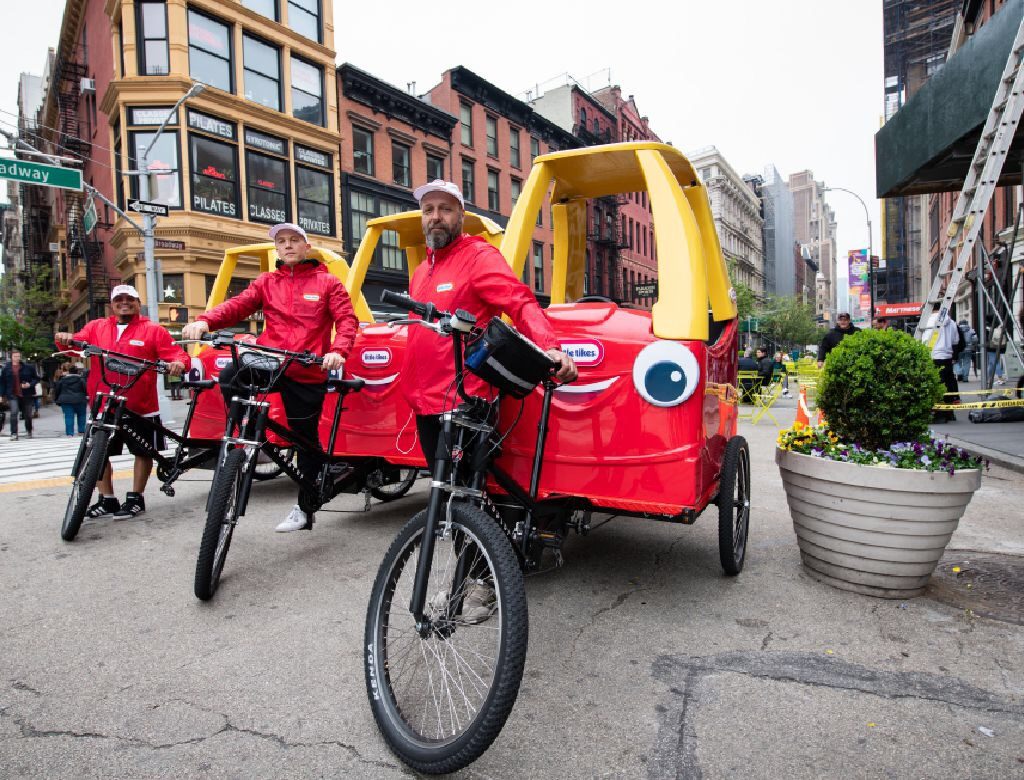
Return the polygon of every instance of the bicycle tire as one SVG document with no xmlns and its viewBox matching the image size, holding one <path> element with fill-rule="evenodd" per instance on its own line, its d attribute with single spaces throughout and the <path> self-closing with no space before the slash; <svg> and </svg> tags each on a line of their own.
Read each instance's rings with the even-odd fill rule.
<svg viewBox="0 0 1024 780">
<path fill-rule="evenodd" d="M 371 488 L 371 496 L 384 503 L 396 500 L 407 494 L 417 479 L 419 474 L 419 469 L 416 468 L 400 469 L 400 479 L 395 482 L 386 484 L 375 488 Z"/>
<path fill-rule="evenodd" d="M 415 629 L 408 606 L 426 518 L 426 509 L 413 517 L 401 530 L 384 556 L 371 593 L 364 640 L 367 692 L 375 720 L 391 750 L 412 769 L 429 774 L 451 773 L 468 765 L 481 756 L 499 734 L 513 708 L 520 687 L 528 641 L 528 612 L 523 577 L 515 553 L 504 531 L 480 508 L 463 504 L 451 504 L 451 535 L 435 540 L 434 561 L 447 559 L 444 567 L 432 564 L 426 610 L 434 619 L 431 635 L 422 639 Z M 454 590 L 448 578 L 458 557 L 456 540 L 462 540 L 464 554 L 471 556 L 467 569 L 495 588 L 491 615 L 476 622 L 450 612 Z M 442 667 L 450 659 L 455 670 L 442 669 L 436 678 L 416 667 L 437 661 Z M 432 703 L 439 717 L 426 716 L 435 685 L 454 695 L 453 699 L 434 693 Z M 431 727 L 442 723 L 451 723 L 451 733 Z M 469 688 L 452 691 L 468 680 Z M 416 712 L 425 713 L 417 724 Z M 460 722 L 465 708 L 465 728 Z M 451 702 L 444 714 L 440 709 Z"/>
<path fill-rule="evenodd" d="M 218 587 L 238 514 L 238 503 L 245 480 L 245 452 L 239 448 L 228 452 L 223 462 L 217 470 L 211 487 L 209 507 L 198 554 L 194 582 L 195 597 L 205 601 L 213 597 Z"/>
<path fill-rule="evenodd" d="M 720 561 L 725 575 L 732 576 L 739 574 L 744 565 L 749 528 L 750 508 L 750 479 L 749 450 L 745 439 L 741 436 L 735 436 L 729 440 L 724 454 L 718 498 L 719 526 L 719 545 Z"/>
<path fill-rule="evenodd" d="M 97 483 L 105 467 L 110 431 L 99 429 L 92 433 L 84 445 L 86 450 L 83 456 L 79 474 L 74 477 L 61 529 L 61 538 L 67 542 L 73 541 L 80 529 Z"/>
</svg>

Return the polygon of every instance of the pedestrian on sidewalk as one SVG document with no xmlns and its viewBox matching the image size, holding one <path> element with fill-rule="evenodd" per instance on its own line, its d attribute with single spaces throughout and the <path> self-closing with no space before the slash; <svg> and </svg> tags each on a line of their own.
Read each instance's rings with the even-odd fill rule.
<svg viewBox="0 0 1024 780">
<path fill-rule="evenodd" d="M 847 336 L 857 333 L 860 329 L 853 326 L 850 314 L 846 312 L 842 312 L 837 315 L 836 326 L 829 331 L 824 337 L 820 345 L 817 360 L 817 364 L 818 368 L 822 368 L 829 353 Z"/>
<path fill-rule="evenodd" d="M 960 341 L 960 331 L 952 317 L 946 317 L 938 329 L 938 334 L 931 349 L 931 357 L 947 390 L 942 403 L 960 404 L 959 388 L 953 365 L 954 352 Z M 921 338 L 922 342 L 926 344 L 930 342 L 938 320 L 938 305 L 930 317 Z M 947 410 L 934 412 L 934 422 L 951 422 L 956 420 L 955 413 Z"/>
<path fill-rule="evenodd" d="M 0 400 L 10 401 L 11 440 L 18 440 L 18 414 L 23 417 L 28 438 L 32 438 L 33 432 L 32 423 L 37 384 L 40 380 L 34 365 L 23 363 L 20 350 L 12 350 L 11 359 L 0 371 Z"/>
<path fill-rule="evenodd" d="M 57 380 L 54 393 L 55 403 L 62 408 L 64 416 L 66 435 L 70 437 L 75 435 L 75 423 L 77 419 L 77 431 L 80 436 L 85 433 L 87 402 L 87 393 L 86 384 L 77 367 L 73 365 L 68 368 L 66 373 Z"/>
<path fill-rule="evenodd" d="M 973 354 L 977 350 L 978 338 L 976 333 L 966 319 L 961 319 L 958 324 L 961 340 L 961 350 L 956 360 L 956 376 L 958 381 L 969 381 Z"/>
</svg>

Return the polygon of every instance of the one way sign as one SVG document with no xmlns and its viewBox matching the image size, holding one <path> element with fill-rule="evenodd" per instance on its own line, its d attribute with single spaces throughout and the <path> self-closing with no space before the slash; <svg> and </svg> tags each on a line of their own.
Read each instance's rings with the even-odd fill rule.
<svg viewBox="0 0 1024 780">
<path fill-rule="evenodd" d="M 167 205 L 143 201 L 136 199 L 128 202 L 128 209 L 138 213 L 164 217 L 168 216 L 169 212 Z"/>
</svg>

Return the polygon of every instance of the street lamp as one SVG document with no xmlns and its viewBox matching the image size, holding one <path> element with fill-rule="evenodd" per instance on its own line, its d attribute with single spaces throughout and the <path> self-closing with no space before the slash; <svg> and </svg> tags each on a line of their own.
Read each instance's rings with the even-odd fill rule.
<svg viewBox="0 0 1024 780">
<path fill-rule="evenodd" d="M 144 256 L 145 260 L 147 307 L 150 320 L 159 324 L 158 266 L 155 256 L 155 217 L 147 212 L 143 217 Z M 174 105 L 158 128 L 151 141 L 142 152 L 140 169 L 140 191 L 141 200 L 148 201 L 150 196 L 150 174 L 148 160 L 149 153 L 170 121 L 175 117 L 180 106 L 187 100 L 202 92 L 205 88 L 204 83 L 194 82 L 190 88 Z"/>
<path fill-rule="evenodd" d="M 875 313 L 875 276 L 874 272 L 871 223 L 869 210 L 865 202 L 858 194 L 851 190 L 840 187 L 825 187 L 822 192 L 835 191 L 842 191 L 855 197 L 864 208 L 868 233 L 868 268 L 870 301 L 869 324 L 874 321 Z"/>
</svg>

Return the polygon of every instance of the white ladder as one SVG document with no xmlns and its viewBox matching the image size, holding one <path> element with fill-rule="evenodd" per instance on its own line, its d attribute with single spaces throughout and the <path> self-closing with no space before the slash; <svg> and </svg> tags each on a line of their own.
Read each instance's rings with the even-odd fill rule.
<svg viewBox="0 0 1024 780">
<path fill-rule="evenodd" d="M 914 334 L 920 340 L 925 331 L 933 328 L 930 341 L 934 343 L 948 314 L 973 251 L 977 238 L 1024 108 L 1024 68 L 1021 63 L 1024 52 L 1024 19 L 1022 19 L 1015 38 L 993 102 L 961 192 L 957 200 L 947 234 L 948 240 Z M 936 303 L 940 304 L 938 316 L 932 323 L 928 322 Z"/>
</svg>

